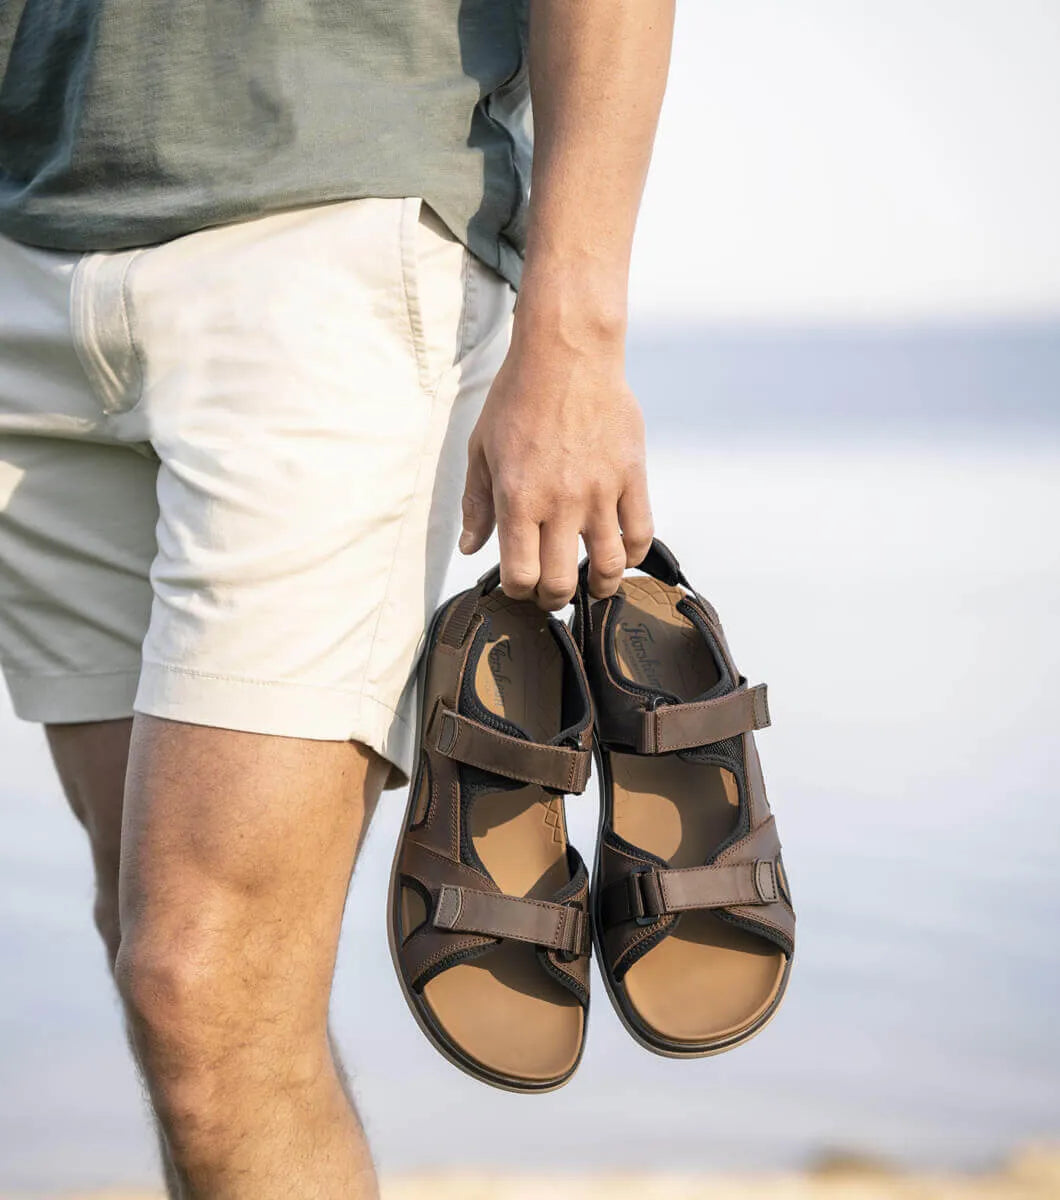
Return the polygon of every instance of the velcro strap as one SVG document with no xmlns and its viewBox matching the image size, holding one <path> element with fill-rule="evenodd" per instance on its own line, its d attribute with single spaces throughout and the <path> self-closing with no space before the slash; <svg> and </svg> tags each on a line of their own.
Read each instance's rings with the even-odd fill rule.
<svg viewBox="0 0 1060 1200">
<path fill-rule="evenodd" d="M 587 785 L 591 764 L 591 750 L 535 743 L 506 734 L 455 712 L 440 704 L 433 713 L 425 739 L 426 745 L 449 758 L 493 772 L 507 778 L 533 783 L 565 793 L 582 793 Z"/>
<path fill-rule="evenodd" d="M 711 744 L 739 734 L 766 727 L 770 724 L 766 686 L 761 684 L 751 688 L 744 687 L 712 700 L 659 706 L 642 712 L 637 751 L 642 754 L 662 754 Z"/>
<path fill-rule="evenodd" d="M 601 897 L 601 914 L 607 927 L 631 920 L 648 923 L 661 917 L 695 909 L 709 909 L 773 903 L 780 899 L 776 868 L 772 860 L 760 859 L 755 862 L 672 869 L 652 869 L 634 872 L 606 887 Z"/>
<path fill-rule="evenodd" d="M 511 896 L 451 885 L 441 885 L 432 922 L 439 929 L 513 939 L 580 956 L 589 955 L 590 937 L 589 920 L 584 910 L 574 906 Z"/>
</svg>

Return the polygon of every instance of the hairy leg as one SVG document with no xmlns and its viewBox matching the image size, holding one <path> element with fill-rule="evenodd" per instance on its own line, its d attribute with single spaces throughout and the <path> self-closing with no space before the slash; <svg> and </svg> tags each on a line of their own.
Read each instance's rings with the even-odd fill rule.
<svg viewBox="0 0 1060 1200">
<path fill-rule="evenodd" d="M 340 922 L 356 852 L 386 775 L 386 763 L 358 745 L 241 733 L 136 716 L 125 789 L 120 882 L 120 944 L 116 970 L 138 1056 L 186 1200 L 267 1200 L 297 1194 L 305 1200 L 351 1200 L 378 1196 L 369 1152 L 329 1042 L 327 1014 Z"/>
<path fill-rule="evenodd" d="M 94 921 L 103 941 L 109 967 L 113 971 L 120 940 L 118 888 L 123 802 L 132 720 L 126 719 L 92 723 L 53 725 L 45 728 L 48 744 L 69 805 L 88 835 L 95 873 Z M 158 1138 L 167 1194 L 175 1200 L 183 1195 L 170 1155 L 164 1132 L 159 1127 Z M 336 1046 L 329 1036 L 331 1049 L 344 1090 L 352 1103 Z"/>
<path fill-rule="evenodd" d="M 123 798 L 132 719 L 46 726 L 45 730 L 52 757 L 70 807 L 88 835 L 95 873 L 94 921 L 103 941 L 109 969 L 113 972 L 120 941 L 118 886 Z M 163 1132 L 158 1129 L 158 1138 L 167 1194 L 176 1200 L 181 1196 Z"/>
</svg>

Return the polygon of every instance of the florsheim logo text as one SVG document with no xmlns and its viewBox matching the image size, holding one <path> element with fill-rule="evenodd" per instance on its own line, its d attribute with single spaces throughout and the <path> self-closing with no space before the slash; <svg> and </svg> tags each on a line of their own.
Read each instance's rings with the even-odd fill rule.
<svg viewBox="0 0 1060 1200">
<path fill-rule="evenodd" d="M 651 651 L 654 641 L 651 631 L 645 624 L 634 624 L 622 623 L 620 627 L 628 641 L 628 645 L 637 666 L 639 677 L 638 682 L 645 682 L 660 690 L 664 690 L 659 679 L 660 660 L 652 656 Z"/>
</svg>

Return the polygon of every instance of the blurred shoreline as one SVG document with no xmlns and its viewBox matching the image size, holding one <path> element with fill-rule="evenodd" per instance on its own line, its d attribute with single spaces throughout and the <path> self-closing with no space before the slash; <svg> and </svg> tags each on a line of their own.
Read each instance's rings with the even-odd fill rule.
<svg viewBox="0 0 1060 1200">
<path fill-rule="evenodd" d="M 565 1173 L 517 1176 L 468 1172 L 393 1176 L 383 1179 L 381 1200 L 535 1200 L 554 1195 L 575 1194 L 582 1200 L 1054 1200 L 1060 1193 L 1060 1146 L 1023 1149 L 998 1171 L 977 1173 L 902 1172 L 858 1157 L 837 1156 L 806 1172 L 713 1175 L 709 1176 Z M 60 1200 L 164 1200 L 160 1193 L 137 1191 L 98 1191 L 65 1195 Z M 13 1196 L 0 1196 L 0 1200 L 24 1200 Z"/>
</svg>

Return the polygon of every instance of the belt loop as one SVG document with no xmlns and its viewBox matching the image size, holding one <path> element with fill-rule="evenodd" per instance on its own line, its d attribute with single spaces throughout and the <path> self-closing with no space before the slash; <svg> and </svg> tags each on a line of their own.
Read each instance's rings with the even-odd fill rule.
<svg viewBox="0 0 1060 1200">
<path fill-rule="evenodd" d="M 754 864 L 754 880 L 756 889 L 762 902 L 767 903 L 772 903 L 778 900 L 779 896 L 775 871 L 772 861 L 761 859 Z"/>
</svg>

